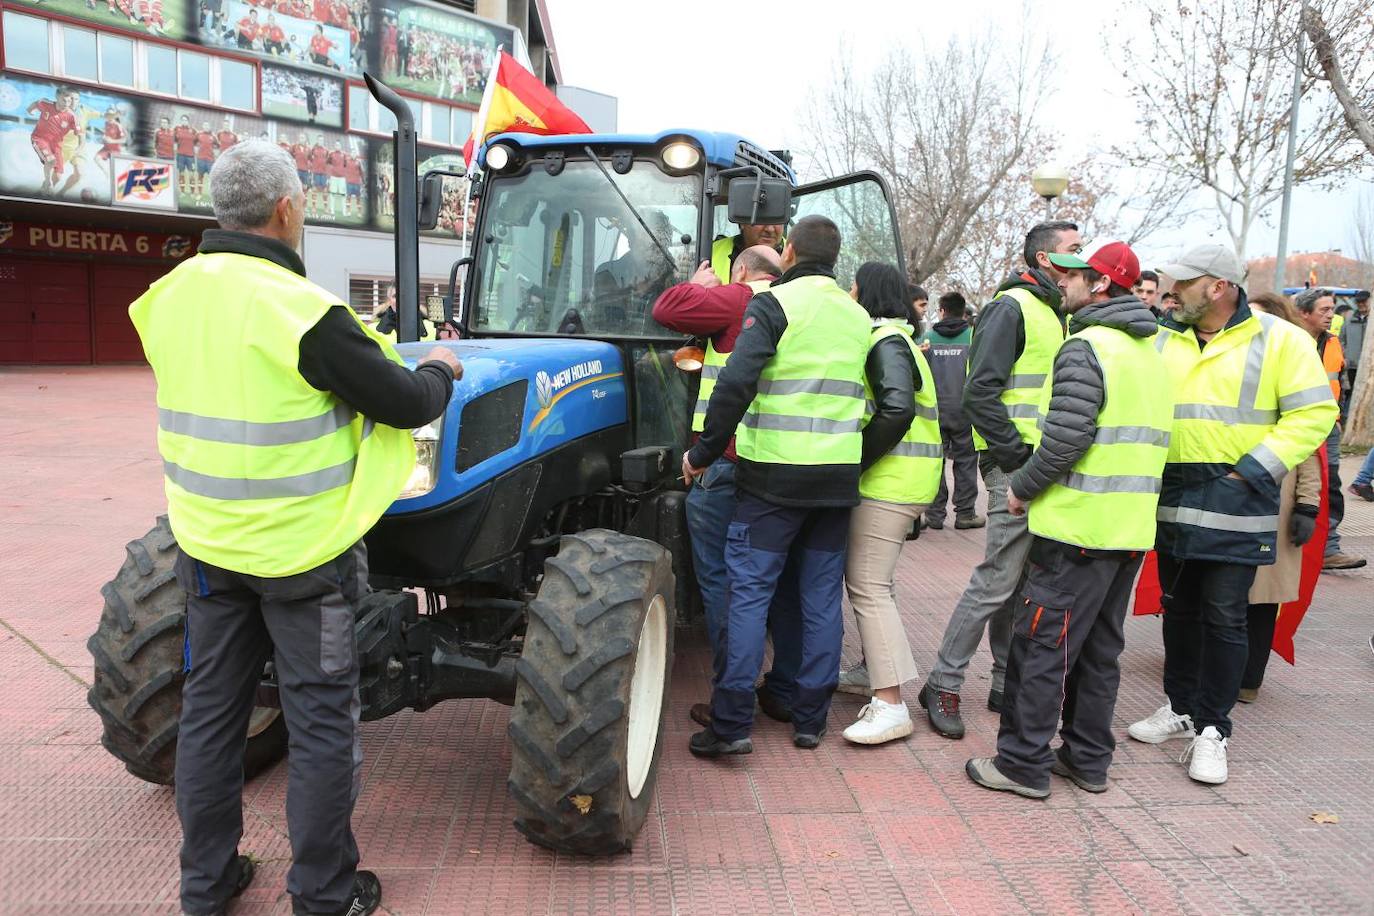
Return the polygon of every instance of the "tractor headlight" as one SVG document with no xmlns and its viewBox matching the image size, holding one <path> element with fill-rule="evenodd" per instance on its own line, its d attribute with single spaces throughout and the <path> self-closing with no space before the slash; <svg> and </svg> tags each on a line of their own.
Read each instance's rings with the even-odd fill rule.
<svg viewBox="0 0 1374 916">
<path fill-rule="evenodd" d="M 510 164 L 512 157 L 510 147 L 504 144 L 497 144 L 488 149 L 486 156 L 486 165 L 492 171 L 500 171 L 504 169 Z"/>
<path fill-rule="evenodd" d="M 440 447 L 442 435 L 442 414 L 441 417 L 424 426 L 413 430 L 412 435 L 416 449 L 416 462 L 410 477 L 401 493 L 399 498 L 410 498 L 423 495 L 433 490 L 437 482 Z"/>
<path fill-rule="evenodd" d="M 679 141 L 671 143 L 664 147 L 661 153 L 662 161 L 667 168 L 674 171 L 685 171 L 695 168 L 700 161 L 701 157 L 700 151 L 694 146 L 688 143 Z"/>
</svg>

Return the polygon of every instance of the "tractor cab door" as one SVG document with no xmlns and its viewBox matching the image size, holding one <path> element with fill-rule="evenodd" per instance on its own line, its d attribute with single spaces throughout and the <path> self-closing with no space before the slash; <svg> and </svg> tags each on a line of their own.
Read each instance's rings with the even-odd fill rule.
<svg viewBox="0 0 1374 916">
<path fill-rule="evenodd" d="M 857 267 L 868 261 L 892 263 L 906 276 L 904 253 L 892 198 L 885 180 L 876 172 L 862 171 L 801 186 L 793 190 L 794 222 L 808 215 L 821 215 L 829 218 L 838 226 L 841 237 L 841 250 L 836 266 L 836 280 L 842 289 L 850 290 Z"/>
</svg>

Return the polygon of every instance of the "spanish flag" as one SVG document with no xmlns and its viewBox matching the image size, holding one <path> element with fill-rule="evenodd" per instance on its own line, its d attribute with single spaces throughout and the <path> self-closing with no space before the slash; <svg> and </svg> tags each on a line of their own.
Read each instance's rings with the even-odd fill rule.
<svg viewBox="0 0 1374 916">
<path fill-rule="evenodd" d="M 591 133 L 591 129 L 579 116 L 566 106 L 534 75 L 503 49 L 488 78 L 479 112 L 474 120 L 474 130 L 463 148 L 465 162 L 470 170 L 478 149 L 490 136 L 509 131 L 547 135 Z"/>
<path fill-rule="evenodd" d="M 1307 282 L 1307 286 L 1310 288 L 1316 288 L 1318 285 L 1318 278 L 1315 263 L 1310 266 Z"/>
</svg>

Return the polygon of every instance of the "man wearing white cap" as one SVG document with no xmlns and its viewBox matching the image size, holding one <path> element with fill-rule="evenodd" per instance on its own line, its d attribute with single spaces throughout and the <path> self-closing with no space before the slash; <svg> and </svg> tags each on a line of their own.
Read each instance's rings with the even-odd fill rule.
<svg viewBox="0 0 1374 916">
<path fill-rule="evenodd" d="M 1027 514 L 1032 540 L 1024 580 L 1013 613 L 1013 631 L 996 757 L 969 759 L 965 772 L 982 787 L 1038 798 L 1049 796 L 1051 772 L 1064 777 L 1088 792 L 1104 792 L 1115 743 L 1111 725 L 1120 677 L 1118 658 L 1124 646 L 1124 623 L 1135 579 L 1146 552 L 1154 545 L 1157 507 L 1173 418 L 1172 394 L 1162 359 L 1151 342 L 1157 331 L 1155 314 L 1131 289 L 1141 276 L 1137 256 L 1123 241 L 1101 241 L 1074 253 L 1051 253 L 1048 260 L 1061 271 L 1062 311 L 1069 316 L 1069 335 L 1054 359 L 1051 380 L 1042 393 L 1042 422 L 1032 458 L 1009 477 L 1008 510 L 1014 515 Z M 1052 752 L 1050 744 L 1062 713 L 1061 746 Z"/>
<path fill-rule="evenodd" d="M 1336 420 L 1338 410 L 1321 363 L 1307 335 L 1293 324 L 1249 309 L 1244 288 L 1244 269 L 1232 250 L 1215 244 L 1196 247 L 1159 271 L 1173 279 L 1179 304 L 1161 323 L 1156 342 L 1176 390 L 1175 419 L 1159 505 L 1157 546 L 1164 611 L 1165 664 L 1163 682 L 1168 702 L 1150 716 L 1129 726 L 1130 737 L 1148 743 L 1191 737 L 1189 776 L 1199 782 L 1218 784 L 1227 781 L 1227 745 L 1231 732 L 1230 711 L 1236 701 L 1248 652 L 1246 607 L 1256 568 L 1275 561 L 1280 485 L 1284 476 L 1320 446 Z"/>
</svg>

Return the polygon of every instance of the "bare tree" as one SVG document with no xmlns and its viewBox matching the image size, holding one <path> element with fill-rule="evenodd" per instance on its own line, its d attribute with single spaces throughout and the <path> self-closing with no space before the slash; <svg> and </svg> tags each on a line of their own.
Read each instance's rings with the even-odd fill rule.
<svg viewBox="0 0 1374 916">
<path fill-rule="evenodd" d="M 830 174 L 870 167 L 883 174 L 891 186 L 911 278 L 919 283 L 943 267 L 958 250 L 969 225 L 984 206 L 1025 164 L 1027 153 L 1038 142 L 1033 113 L 1047 91 L 1042 79 L 1051 67 L 1045 43 L 1024 37 L 1013 46 L 990 35 L 981 38 L 952 40 L 942 48 L 923 51 L 918 58 L 903 48 L 892 52 L 864 79 L 856 78 L 851 51 L 843 49 L 824 88 L 811 94 L 801 118 L 814 143 L 809 153 L 812 164 Z"/>
<path fill-rule="evenodd" d="M 1293 50 L 1298 29 L 1299 5 L 1288 0 L 1174 0 L 1166 9 L 1156 0 L 1134 0 L 1150 21 L 1150 31 L 1128 49 L 1126 76 L 1134 81 L 1133 94 L 1141 113 L 1136 145 L 1120 152 L 1133 165 L 1173 178 L 1176 190 L 1207 189 L 1237 251 L 1244 258 L 1251 227 L 1281 195 L 1294 67 Z M 1341 108 L 1310 72 L 1302 77 L 1303 106 L 1300 118 L 1294 183 L 1332 182 L 1347 174 L 1360 157 L 1342 124 Z"/>
<path fill-rule="evenodd" d="M 1365 63 L 1370 45 L 1374 40 L 1374 19 L 1364 2 L 1353 6 L 1346 2 L 1330 2 L 1325 4 L 1304 5 L 1301 16 L 1302 27 L 1313 45 L 1313 55 L 1322 77 L 1329 84 L 1349 128 L 1373 156 L 1374 154 L 1374 68 Z M 1348 72 L 1339 59 L 1342 49 L 1352 70 Z M 1330 28 L 1323 14 L 1323 5 L 1332 17 Z"/>
<path fill-rule="evenodd" d="M 1300 24 L 1311 41 L 1315 68 L 1330 87 L 1348 129 L 1363 145 L 1370 156 L 1374 156 L 1374 64 L 1370 63 L 1369 47 L 1374 41 L 1374 17 L 1366 3 L 1346 0 L 1329 0 L 1323 3 L 1304 4 Z M 1374 447 L 1374 337 L 1366 334 L 1351 398 L 1343 442 L 1364 447 Z M 1374 262 L 1374 199 L 1363 194 L 1356 206 L 1353 242 L 1356 256 L 1360 261 Z"/>
</svg>

